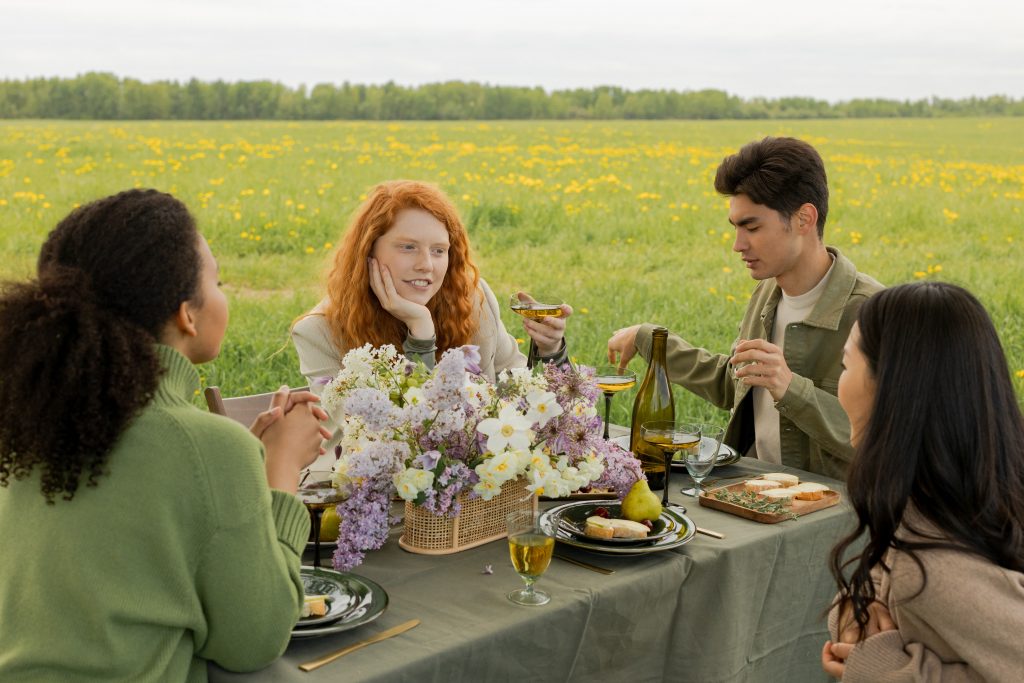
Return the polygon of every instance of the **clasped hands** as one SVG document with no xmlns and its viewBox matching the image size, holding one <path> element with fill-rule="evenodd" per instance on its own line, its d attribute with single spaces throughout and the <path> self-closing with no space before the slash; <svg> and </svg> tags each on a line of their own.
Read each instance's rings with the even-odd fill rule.
<svg viewBox="0 0 1024 683">
<path fill-rule="evenodd" d="M 823 648 L 821 658 L 823 671 L 841 681 L 845 672 L 845 663 L 853 649 L 860 640 L 861 631 L 853 618 L 851 602 L 847 599 L 841 604 L 838 625 L 838 642 L 827 641 Z M 878 600 L 868 606 L 869 619 L 864 629 L 864 639 L 883 632 L 897 629 L 886 606 Z"/>
<path fill-rule="evenodd" d="M 271 397 L 270 409 L 259 414 L 250 427 L 250 432 L 264 444 L 268 482 L 270 487 L 294 493 L 297 488 L 298 472 L 311 464 L 317 457 L 325 452 L 321 442 L 331 437 L 331 431 L 321 423 L 329 418 L 327 414 L 318 404 L 320 398 L 307 390 L 291 392 L 287 386 L 283 386 Z"/>
<path fill-rule="evenodd" d="M 774 400 L 779 401 L 785 394 L 794 376 L 787 364 L 781 348 L 763 339 L 739 340 L 729 363 L 735 368 L 735 376 L 743 381 L 746 385 L 761 387 L 768 390 Z M 636 353 L 636 338 L 640 325 L 634 325 L 616 331 L 608 342 L 608 361 L 623 370 Z"/>
</svg>

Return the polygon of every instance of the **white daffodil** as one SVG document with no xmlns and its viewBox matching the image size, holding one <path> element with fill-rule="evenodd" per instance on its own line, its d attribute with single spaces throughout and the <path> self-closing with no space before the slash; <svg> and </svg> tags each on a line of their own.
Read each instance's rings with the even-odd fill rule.
<svg viewBox="0 0 1024 683">
<path fill-rule="evenodd" d="M 518 467 L 518 458 L 515 451 L 505 450 L 482 463 L 477 466 L 475 470 L 482 479 L 490 479 L 500 485 L 516 476 Z"/>
<path fill-rule="evenodd" d="M 407 468 L 402 472 L 398 473 L 393 476 L 393 481 L 399 496 L 404 500 L 411 501 L 415 499 L 419 494 L 432 486 L 435 475 L 431 472 L 415 468 Z"/>
<path fill-rule="evenodd" d="M 561 405 L 557 402 L 555 393 L 534 389 L 525 396 L 530 407 L 526 418 L 542 427 L 549 421 L 563 412 Z"/>
<path fill-rule="evenodd" d="M 473 491 L 479 495 L 482 500 L 488 501 L 500 493 L 501 489 L 501 486 L 492 480 L 482 480 L 473 486 Z"/>
<path fill-rule="evenodd" d="M 487 448 L 491 453 L 497 454 L 509 447 L 514 450 L 527 448 L 533 435 L 531 428 L 532 422 L 521 414 L 513 405 L 507 405 L 501 409 L 497 418 L 488 418 L 481 421 L 476 430 L 488 437 Z"/>
</svg>

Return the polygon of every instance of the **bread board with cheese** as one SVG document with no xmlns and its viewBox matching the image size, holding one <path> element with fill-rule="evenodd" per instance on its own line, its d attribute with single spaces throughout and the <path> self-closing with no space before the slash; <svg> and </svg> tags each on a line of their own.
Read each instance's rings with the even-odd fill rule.
<svg viewBox="0 0 1024 683">
<path fill-rule="evenodd" d="M 778 479 L 761 479 L 757 478 L 703 491 L 699 500 L 700 505 L 732 514 L 761 523 L 771 524 L 812 513 L 839 504 L 840 494 L 826 486 L 812 482 L 801 483 L 791 475 L 784 477 L 780 475 Z M 782 485 L 774 488 L 766 486 L 765 481 Z M 761 506 L 772 508 L 773 512 L 754 508 Z M 740 504 L 737 500 L 750 504 Z"/>
</svg>

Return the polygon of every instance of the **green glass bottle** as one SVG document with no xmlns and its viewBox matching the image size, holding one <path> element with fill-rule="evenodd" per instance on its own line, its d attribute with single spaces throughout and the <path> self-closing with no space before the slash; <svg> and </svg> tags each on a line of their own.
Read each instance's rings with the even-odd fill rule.
<svg viewBox="0 0 1024 683">
<path fill-rule="evenodd" d="M 657 420 L 674 420 L 674 400 L 667 371 L 666 352 L 668 330 L 663 327 L 657 327 L 653 330 L 650 362 L 645 376 L 635 397 L 632 413 L 630 444 L 630 449 L 640 461 L 642 469 L 647 478 L 651 489 L 663 489 L 665 478 L 665 460 L 662 451 L 643 440 L 640 426 L 645 422 Z"/>
</svg>

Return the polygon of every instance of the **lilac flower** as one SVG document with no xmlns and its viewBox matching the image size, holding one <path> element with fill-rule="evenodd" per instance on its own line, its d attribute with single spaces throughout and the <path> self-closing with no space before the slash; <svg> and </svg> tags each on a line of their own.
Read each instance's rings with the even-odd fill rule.
<svg viewBox="0 0 1024 683">
<path fill-rule="evenodd" d="M 418 468 L 429 471 L 435 468 L 442 454 L 437 450 L 430 450 L 422 453 L 414 459 L 414 462 Z"/>
<path fill-rule="evenodd" d="M 467 372 L 478 375 L 482 373 L 480 365 L 481 357 L 478 346 L 474 345 L 465 345 L 461 347 L 463 353 L 465 368 Z"/>
<path fill-rule="evenodd" d="M 613 443 L 601 440 L 601 444 L 597 452 L 604 458 L 604 470 L 601 476 L 590 485 L 594 487 L 613 489 L 621 500 L 626 495 L 634 483 L 644 476 L 641 470 L 639 461 L 629 452 L 623 450 Z"/>
<path fill-rule="evenodd" d="M 461 405 L 465 400 L 463 390 L 466 380 L 466 372 L 464 356 L 459 349 L 450 349 L 444 353 L 442 357 L 435 367 L 433 375 L 424 385 L 424 395 L 427 403 L 439 412 L 451 409 Z"/>
<path fill-rule="evenodd" d="M 349 393 L 344 406 L 346 412 L 362 419 L 370 431 L 378 432 L 393 426 L 394 422 L 392 415 L 394 406 L 386 393 L 377 389 L 367 388 L 355 389 Z"/>
</svg>

